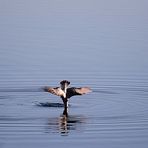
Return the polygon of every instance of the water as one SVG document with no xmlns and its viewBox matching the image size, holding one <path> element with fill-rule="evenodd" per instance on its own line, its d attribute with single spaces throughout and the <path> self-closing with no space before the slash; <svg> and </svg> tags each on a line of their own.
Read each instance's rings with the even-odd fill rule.
<svg viewBox="0 0 148 148">
<path fill-rule="evenodd" d="M 146 148 L 148 144 L 148 62 L 147 38 L 148 34 L 147 5 L 146 1 L 98 1 L 85 1 L 81 0 L 77 1 L 46 1 L 42 2 L 38 1 L 16 1 L 0 2 L 0 80 L 0 147 L 4 148 L 27 147 L 63 147 L 67 146 L 72 147 L 90 147 L 94 148 L 103 147 L 138 147 Z M 62 79 L 66 79 L 71 82 L 71 86 L 88 86 L 92 88 L 93 92 L 83 96 L 76 96 L 70 99 L 69 115 L 68 119 L 62 116 L 63 108 L 61 99 L 55 96 L 42 91 L 42 86 L 57 86 Z"/>
</svg>

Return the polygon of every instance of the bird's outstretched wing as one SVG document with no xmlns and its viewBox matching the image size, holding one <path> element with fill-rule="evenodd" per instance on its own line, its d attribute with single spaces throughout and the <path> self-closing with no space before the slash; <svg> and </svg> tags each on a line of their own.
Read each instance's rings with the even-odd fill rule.
<svg viewBox="0 0 148 148">
<path fill-rule="evenodd" d="M 80 87 L 82 88 L 70 87 L 72 88 L 68 88 L 67 91 L 67 98 L 69 98 L 75 95 L 81 95 L 91 92 L 91 89 L 88 87 Z"/>
<path fill-rule="evenodd" d="M 46 92 L 48 92 L 58 96 L 63 96 L 64 92 L 63 91 L 60 87 L 52 88 L 54 87 L 47 87 L 47 86 L 42 89 Z"/>
</svg>

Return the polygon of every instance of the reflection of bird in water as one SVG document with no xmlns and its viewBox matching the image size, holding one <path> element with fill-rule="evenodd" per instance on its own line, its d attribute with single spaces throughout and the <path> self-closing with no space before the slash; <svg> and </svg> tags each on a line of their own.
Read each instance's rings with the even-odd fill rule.
<svg viewBox="0 0 148 148">
<path fill-rule="evenodd" d="M 81 125 L 83 124 L 81 123 L 85 123 L 85 118 L 81 116 L 68 116 L 68 117 L 64 115 L 65 116 L 60 116 L 59 121 L 59 130 L 61 134 L 62 135 L 66 135 L 70 132 L 68 131 L 75 130 L 79 130 L 76 128 L 78 128 L 82 129 Z"/>
<path fill-rule="evenodd" d="M 45 91 L 61 97 L 63 101 L 64 105 L 64 110 L 63 114 L 67 116 L 68 114 L 67 110 L 68 106 L 68 99 L 73 96 L 77 95 L 81 95 L 91 92 L 91 89 L 88 87 L 79 87 L 81 88 L 72 87 L 68 88 L 68 87 L 70 83 L 69 81 L 65 80 L 64 80 L 60 82 L 60 87 L 54 87 L 56 88 L 50 87 L 45 87 L 43 88 L 44 90 Z"/>
<path fill-rule="evenodd" d="M 62 115 L 59 117 L 53 117 L 49 118 L 48 125 L 46 131 L 46 132 L 53 133 L 53 132 L 56 133 L 60 133 L 62 137 L 63 136 L 67 136 L 70 131 L 81 131 L 83 128 L 83 124 L 86 123 L 86 118 L 84 116 L 78 115 L 71 115 L 67 117 L 68 116 Z"/>
</svg>

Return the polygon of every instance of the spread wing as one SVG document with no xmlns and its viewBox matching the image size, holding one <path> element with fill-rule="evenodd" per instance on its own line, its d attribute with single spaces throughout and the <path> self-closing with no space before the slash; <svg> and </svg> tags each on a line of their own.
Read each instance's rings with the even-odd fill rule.
<svg viewBox="0 0 148 148">
<path fill-rule="evenodd" d="M 82 88 L 70 87 L 72 88 L 68 88 L 67 91 L 67 98 L 69 98 L 75 95 L 81 95 L 91 92 L 91 89 L 88 87 L 80 87 Z"/>
<path fill-rule="evenodd" d="M 48 92 L 58 96 L 63 96 L 64 92 L 62 91 L 60 87 L 52 88 L 54 87 L 45 87 L 42 89 L 46 92 Z"/>
</svg>

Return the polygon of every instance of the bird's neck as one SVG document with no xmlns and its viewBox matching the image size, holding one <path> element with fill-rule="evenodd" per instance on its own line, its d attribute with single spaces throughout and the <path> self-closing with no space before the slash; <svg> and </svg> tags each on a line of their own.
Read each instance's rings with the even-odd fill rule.
<svg viewBox="0 0 148 148">
<path fill-rule="evenodd" d="M 67 91 L 67 87 L 66 86 L 62 86 L 61 88 L 63 92 L 63 97 L 66 98 Z"/>
<path fill-rule="evenodd" d="M 63 91 L 64 91 L 64 98 L 66 98 L 67 90 L 66 86 Z"/>
<path fill-rule="evenodd" d="M 61 85 L 61 89 L 63 90 L 66 95 L 67 92 L 67 86 L 68 88 L 67 84 L 63 84 L 65 85 Z"/>
<path fill-rule="evenodd" d="M 61 88 L 63 91 L 63 97 L 66 98 L 67 96 L 67 90 L 69 83 L 65 82 L 66 83 L 61 83 Z"/>
</svg>

